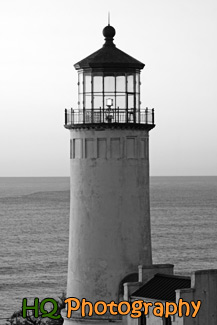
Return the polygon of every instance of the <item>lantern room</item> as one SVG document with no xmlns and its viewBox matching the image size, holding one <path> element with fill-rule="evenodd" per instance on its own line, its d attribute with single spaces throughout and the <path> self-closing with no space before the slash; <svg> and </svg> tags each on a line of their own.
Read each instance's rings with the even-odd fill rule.
<svg viewBox="0 0 217 325">
<path fill-rule="evenodd" d="M 144 64 L 130 56 L 116 47 L 113 41 L 116 32 L 112 26 L 108 25 L 103 30 L 103 35 L 105 38 L 105 42 L 102 48 L 74 65 L 75 69 L 78 70 L 78 107 L 65 112 L 65 126 L 69 128 L 77 124 L 120 123 L 125 123 L 148 124 L 154 126 L 154 110 L 141 109 L 140 104 L 140 71 L 144 68 Z"/>
</svg>

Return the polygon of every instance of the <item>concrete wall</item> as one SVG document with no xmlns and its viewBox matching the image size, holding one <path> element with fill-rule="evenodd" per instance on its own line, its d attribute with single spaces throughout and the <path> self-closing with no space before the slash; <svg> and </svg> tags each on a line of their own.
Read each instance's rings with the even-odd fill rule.
<svg viewBox="0 0 217 325">
<path fill-rule="evenodd" d="M 174 271 L 174 265 L 172 264 L 154 264 L 150 265 L 140 265 L 138 266 L 139 282 L 143 282 L 141 283 L 144 284 L 152 278 L 153 278 L 155 274 L 160 273 L 164 274 L 173 275 Z"/>
<path fill-rule="evenodd" d="M 193 300 L 195 303 L 200 299 L 202 303 L 198 313 L 195 318 L 189 317 L 179 318 L 176 316 L 173 324 L 178 325 L 202 325 L 206 324 L 211 325 L 217 325 L 217 270 L 211 270 L 207 270 L 197 271 L 192 274 L 192 278 L 191 289 L 177 290 L 176 297 L 177 303 L 181 297 L 184 300 L 189 302 Z"/>
<path fill-rule="evenodd" d="M 139 264 L 148 265 L 152 264 L 150 229 L 149 179 L 148 131 L 124 129 L 90 130 L 71 130 L 70 153 L 71 157 L 70 161 L 71 179 L 70 191 L 71 191 L 69 256 L 67 292 L 67 297 L 85 298 L 92 302 L 103 300 L 107 302 L 118 299 L 119 283 L 126 275 L 136 272 Z"/>
</svg>

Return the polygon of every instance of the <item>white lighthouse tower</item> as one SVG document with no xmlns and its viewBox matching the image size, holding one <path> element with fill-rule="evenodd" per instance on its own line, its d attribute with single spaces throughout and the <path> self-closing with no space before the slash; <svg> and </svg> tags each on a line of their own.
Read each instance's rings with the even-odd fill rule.
<svg viewBox="0 0 217 325">
<path fill-rule="evenodd" d="M 140 72 L 143 68 L 144 64 L 118 49 L 112 41 L 116 31 L 110 24 L 104 28 L 103 33 L 106 42 L 101 49 L 75 64 L 75 68 L 78 72 L 78 108 L 65 111 L 65 128 L 70 129 L 70 223 L 67 297 L 83 298 L 94 303 L 100 300 L 107 302 L 113 301 L 118 302 L 121 297 L 121 284 L 129 277 L 136 273 L 139 265 L 148 266 L 152 264 L 149 193 L 149 132 L 154 126 L 154 111 L 140 108 Z M 105 315 L 86 319 L 75 313 L 71 318 L 65 317 L 64 324 L 77 324 L 81 321 L 102 324 L 109 321 L 120 322 L 117 316 Z"/>
</svg>

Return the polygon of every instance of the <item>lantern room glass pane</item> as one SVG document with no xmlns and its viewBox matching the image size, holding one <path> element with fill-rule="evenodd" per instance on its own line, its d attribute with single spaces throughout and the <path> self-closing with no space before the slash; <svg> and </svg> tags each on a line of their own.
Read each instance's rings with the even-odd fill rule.
<svg viewBox="0 0 217 325">
<path fill-rule="evenodd" d="M 84 86 L 85 92 L 91 92 L 91 75 L 85 75 L 85 82 Z"/>
<path fill-rule="evenodd" d="M 78 103 L 79 108 L 83 108 L 83 94 L 79 94 L 78 99 L 79 100 Z"/>
<path fill-rule="evenodd" d="M 102 109 L 103 105 L 103 99 L 102 95 L 100 96 L 96 96 L 94 93 L 93 102 L 93 108 L 95 109 L 99 109 L 101 107 Z"/>
<path fill-rule="evenodd" d="M 134 95 L 128 95 L 128 109 L 130 109 L 134 108 Z"/>
<path fill-rule="evenodd" d="M 93 79 L 93 92 L 101 92 L 102 94 L 103 88 L 103 77 L 101 76 L 94 76 Z"/>
<path fill-rule="evenodd" d="M 83 92 L 83 73 L 79 73 L 78 80 L 78 92 L 81 93 Z"/>
<path fill-rule="evenodd" d="M 85 98 L 85 108 L 87 109 L 91 109 L 91 95 L 87 95 L 86 93 Z"/>
<path fill-rule="evenodd" d="M 115 77 L 113 76 L 105 76 L 104 79 L 104 91 L 107 92 L 115 92 Z"/>
<path fill-rule="evenodd" d="M 117 76 L 116 79 L 116 91 L 119 92 L 125 92 L 126 90 L 126 80 L 125 76 Z"/>
<path fill-rule="evenodd" d="M 116 99 L 116 108 L 120 107 L 118 108 L 122 109 L 126 109 L 126 97 L 124 96 L 118 96 L 117 94 Z"/>
<path fill-rule="evenodd" d="M 134 76 L 132 75 L 127 75 L 127 91 L 130 92 L 134 92 Z"/>
</svg>

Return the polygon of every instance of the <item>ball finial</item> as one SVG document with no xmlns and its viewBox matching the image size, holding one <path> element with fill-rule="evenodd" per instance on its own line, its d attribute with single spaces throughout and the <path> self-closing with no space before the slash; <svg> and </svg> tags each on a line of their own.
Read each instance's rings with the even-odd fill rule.
<svg viewBox="0 0 217 325">
<path fill-rule="evenodd" d="M 105 38 L 105 40 L 112 40 L 116 33 L 115 28 L 109 25 L 107 26 L 103 29 L 103 35 Z"/>
</svg>

